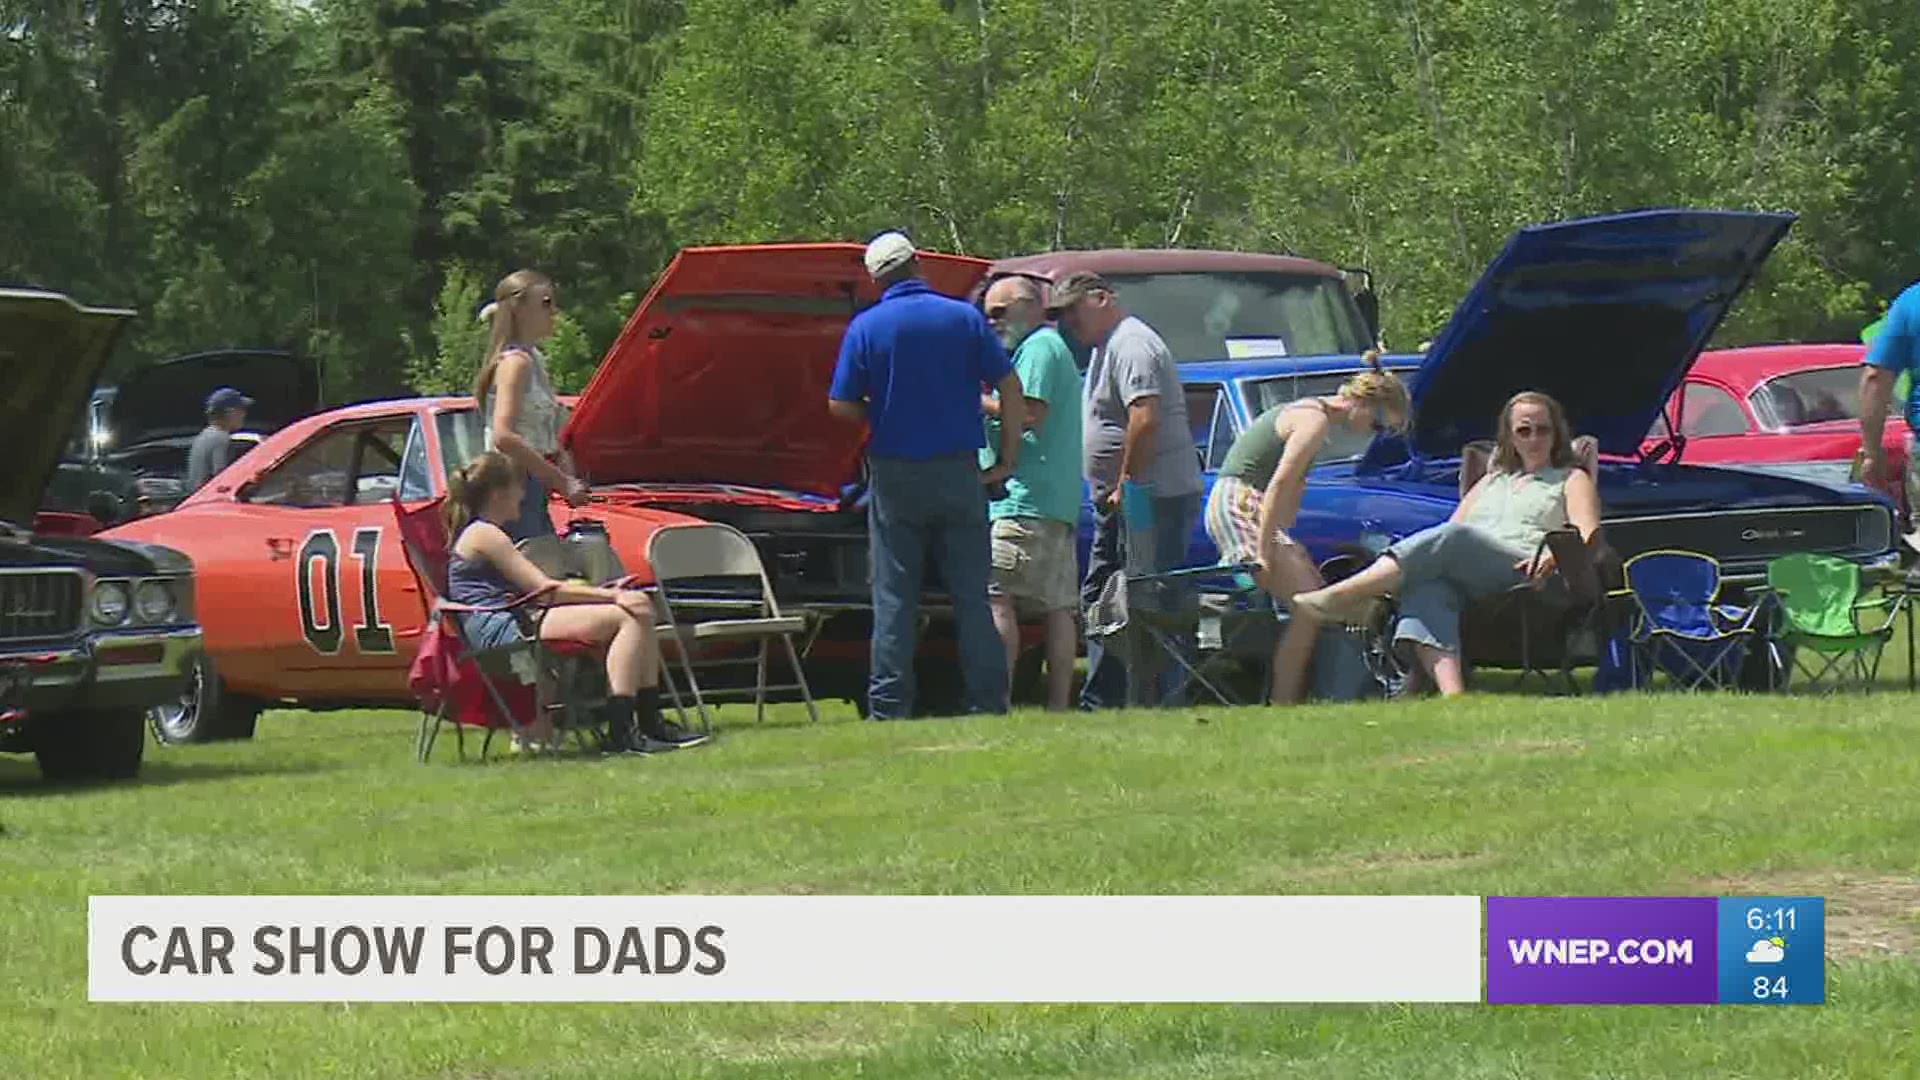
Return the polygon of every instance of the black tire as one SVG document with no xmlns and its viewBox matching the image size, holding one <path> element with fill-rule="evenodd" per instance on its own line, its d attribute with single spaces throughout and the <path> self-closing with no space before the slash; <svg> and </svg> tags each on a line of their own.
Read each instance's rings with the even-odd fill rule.
<svg viewBox="0 0 1920 1080">
<path fill-rule="evenodd" d="M 36 718 L 35 754 L 43 777 L 50 781 L 129 780 L 138 776 L 146 741 L 145 715 L 137 709 L 52 714 Z"/>
<path fill-rule="evenodd" d="M 210 658 L 203 654 L 195 663 L 188 684 L 179 699 L 149 708 L 145 716 L 158 743 L 173 745 L 253 738 L 261 707 L 258 702 L 229 695 Z"/>
</svg>

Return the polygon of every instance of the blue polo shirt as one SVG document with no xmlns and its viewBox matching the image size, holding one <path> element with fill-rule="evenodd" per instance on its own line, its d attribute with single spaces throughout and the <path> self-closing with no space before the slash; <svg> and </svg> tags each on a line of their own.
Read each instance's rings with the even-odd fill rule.
<svg viewBox="0 0 1920 1080">
<path fill-rule="evenodd" d="M 910 279 L 888 287 L 877 304 L 856 316 L 846 330 L 829 395 L 835 401 L 866 402 L 872 434 L 867 453 L 875 457 L 921 460 L 976 451 L 984 444 L 980 394 L 1013 371 L 1008 356 L 984 316 L 971 305 L 938 293 L 922 280 Z"/>
<path fill-rule="evenodd" d="M 1920 432 L 1920 395 L 1915 389 L 1920 380 L 1911 377 L 1920 367 L 1920 282 L 1903 291 L 1893 302 L 1881 328 L 1870 344 L 1865 361 L 1869 365 L 1910 375 L 1905 415 L 1910 425 Z"/>
</svg>

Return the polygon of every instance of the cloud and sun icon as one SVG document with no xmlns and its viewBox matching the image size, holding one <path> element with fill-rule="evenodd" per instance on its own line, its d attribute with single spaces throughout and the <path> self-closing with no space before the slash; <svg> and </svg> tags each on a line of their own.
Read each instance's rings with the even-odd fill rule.
<svg viewBox="0 0 1920 1080">
<path fill-rule="evenodd" d="M 1764 963 L 1769 964 L 1783 962 L 1785 953 L 1785 939 L 1776 935 L 1772 938 L 1756 941 L 1746 954 L 1746 961 L 1750 963 Z"/>
</svg>

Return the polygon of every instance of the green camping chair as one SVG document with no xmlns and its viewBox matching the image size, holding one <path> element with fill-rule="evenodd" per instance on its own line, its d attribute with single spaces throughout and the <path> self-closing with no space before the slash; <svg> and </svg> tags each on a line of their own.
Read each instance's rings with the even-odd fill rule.
<svg viewBox="0 0 1920 1080">
<path fill-rule="evenodd" d="M 1850 681 L 1864 686 L 1876 678 L 1879 662 L 1906 599 L 1905 594 L 1884 595 L 1864 600 L 1862 574 L 1856 565 L 1836 557 L 1814 554 L 1794 554 L 1774 559 L 1767 568 L 1768 589 L 1779 602 L 1773 640 L 1793 657 L 1787 676 L 1789 685 L 1796 670 L 1808 676 L 1805 686 L 1837 688 Z"/>
</svg>

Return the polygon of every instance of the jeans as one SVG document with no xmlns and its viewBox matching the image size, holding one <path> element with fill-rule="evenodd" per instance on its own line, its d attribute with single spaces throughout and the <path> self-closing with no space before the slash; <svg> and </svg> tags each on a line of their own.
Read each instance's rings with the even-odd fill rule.
<svg viewBox="0 0 1920 1080">
<path fill-rule="evenodd" d="M 914 664 L 919 600 L 928 563 L 932 561 L 951 596 L 967 712 L 1002 713 L 1007 712 L 1009 677 L 1004 647 L 993 623 L 987 594 L 991 563 L 987 505 L 975 452 L 923 461 L 871 457 L 868 518 L 872 575 L 873 626 L 868 710 L 874 719 L 901 719 L 913 715 L 915 692 Z"/>
<path fill-rule="evenodd" d="M 1396 543 L 1389 551 L 1399 564 L 1402 575 L 1394 642 L 1413 641 L 1455 655 L 1461 648 L 1460 619 L 1463 610 L 1482 597 L 1501 593 L 1527 579 L 1514 565 L 1532 553 L 1519 554 L 1473 526 L 1450 522 L 1425 530 Z"/>
<path fill-rule="evenodd" d="M 539 479 L 531 475 L 524 475 L 524 491 L 518 514 L 505 530 L 510 538 L 517 542 L 541 536 L 554 536 L 556 532 L 548 507 L 549 488 Z"/>
<path fill-rule="evenodd" d="M 1096 487 L 1095 525 L 1087 572 L 1081 592 L 1083 605 L 1094 605 L 1111 575 L 1124 570 L 1137 574 L 1177 569 L 1186 563 L 1189 539 L 1201 511 L 1200 494 L 1153 498 L 1153 528 L 1144 543 L 1128 544 L 1120 514 L 1106 511 L 1100 489 Z M 1087 638 L 1088 673 L 1079 704 L 1084 711 L 1128 705 L 1128 677 L 1124 655 L 1106 647 L 1098 638 Z M 1154 699 L 1163 707 L 1184 704 L 1187 679 L 1185 670 L 1169 661 L 1156 678 Z M 1169 611 L 1191 607 L 1193 588 L 1162 586 L 1155 604 Z M 1190 663 L 1195 653 L 1195 642 L 1189 634 L 1174 639 Z"/>
</svg>

